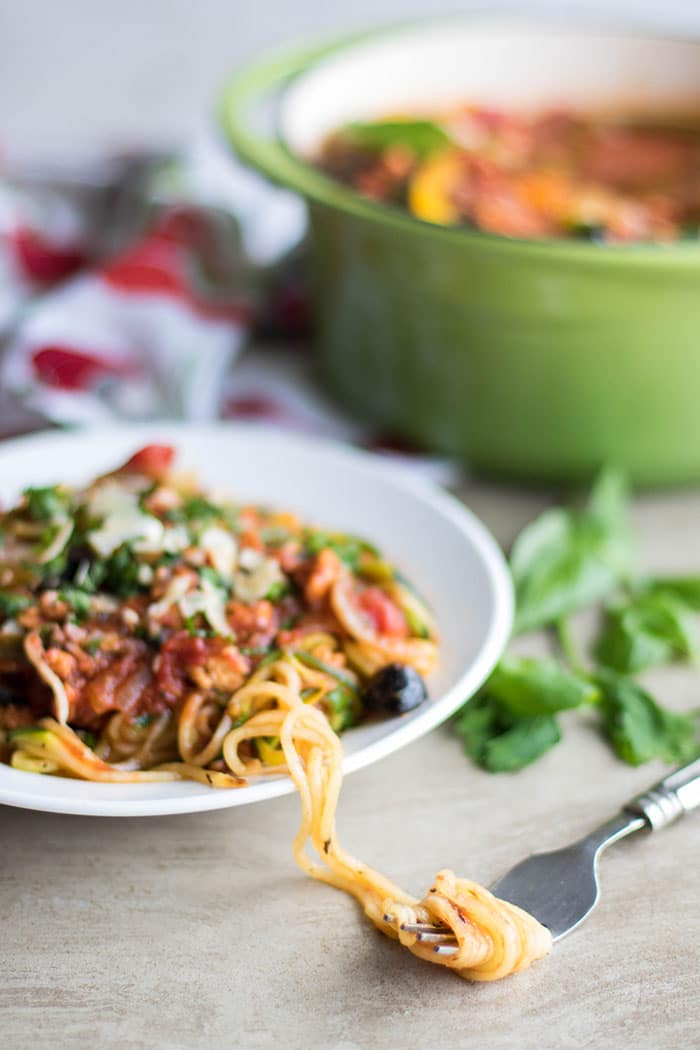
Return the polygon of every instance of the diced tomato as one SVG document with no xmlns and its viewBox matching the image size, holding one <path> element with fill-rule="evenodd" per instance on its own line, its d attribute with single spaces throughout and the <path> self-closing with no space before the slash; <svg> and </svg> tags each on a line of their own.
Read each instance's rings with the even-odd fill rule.
<svg viewBox="0 0 700 1050">
<path fill-rule="evenodd" d="M 171 446 L 153 444 L 146 446 L 136 453 L 120 468 L 120 472 L 129 473 L 140 473 L 158 479 L 167 473 L 175 457 L 175 449 Z"/>
<path fill-rule="evenodd" d="M 395 602 L 379 587 L 372 586 L 365 589 L 358 597 L 358 605 L 367 618 L 371 621 L 377 633 L 381 635 L 395 637 L 406 637 L 408 633 L 407 623 L 403 612 Z"/>
<path fill-rule="evenodd" d="M 154 664 L 158 686 L 162 694 L 174 701 L 178 700 L 185 691 L 189 672 L 192 668 L 204 666 L 211 656 L 220 652 L 228 643 L 223 639 L 212 639 L 193 636 L 183 630 L 175 633 L 165 642 Z"/>
</svg>

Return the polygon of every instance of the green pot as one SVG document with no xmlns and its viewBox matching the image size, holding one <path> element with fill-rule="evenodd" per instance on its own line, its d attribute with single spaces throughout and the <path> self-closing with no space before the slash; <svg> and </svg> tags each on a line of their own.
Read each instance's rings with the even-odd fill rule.
<svg viewBox="0 0 700 1050">
<path fill-rule="evenodd" d="M 305 157 L 326 131 L 354 115 L 380 114 L 398 105 L 399 67 L 387 98 L 375 84 L 379 71 L 409 55 L 415 98 L 427 98 L 435 73 L 420 48 L 435 49 L 454 97 L 502 105 L 516 104 L 525 83 L 537 82 L 528 100 L 539 105 L 556 96 L 571 104 L 600 104 L 612 97 L 628 98 L 632 85 L 641 106 L 651 98 L 662 108 L 700 100 L 700 43 L 689 41 L 658 40 L 607 31 L 508 21 L 462 20 L 362 36 L 263 64 L 237 75 L 222 104 L 224 125 L 236 153 L 274 180 L 304 195 L 309 207 L 319 369 L 329 389 L 356 414 L 436 450 L 460 456 L 475 470 L 524 479 L 567 481 L 587 477 L 604 462 L 617 462 L 640 484 L 665 484 L 700 480 L 700 244 L 688 242 L 671 245 L 600 246 L 585 243 L 524 241 L 431 225 L 397 209 L 373 203 L 315 171 Z M 278 130 L 260 130 L 255 114 L 273 101 Z M 503 84 L 494 75 L 489 49 L 498 43 Z M 347 108 L 352 86 L 359 99 L 355 112 Z M 664 73 L 646 75 L 646 98 L 639 73 L 655 68 Z M 546 68 L 556 89 L 537 73 Z M 475 48 L 469 62 L 461 58 L 465 48 Z"/>
</svg>

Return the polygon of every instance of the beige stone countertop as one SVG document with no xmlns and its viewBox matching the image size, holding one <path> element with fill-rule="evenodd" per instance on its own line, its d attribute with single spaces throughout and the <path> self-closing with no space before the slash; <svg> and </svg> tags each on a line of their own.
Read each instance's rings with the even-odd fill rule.
<svg viewBox="0 0 700 1050">
<path fill-rule="evenodd" d="M 0 807 L 0 1046 L 5 1050 L 33 1050 L 37 1047 L 279 1050 L 402 1050 L 406 1048 L 567 1048 L 631 1046 L 656 1050 L 700 1046 L 700 848 L 700 813 L 655 836 L 639 835 L 611 850 L 602 861 L 602 902 L 584 926 L 527 973 L 493 985 L 472 985 L 412 957 L 369 927 L 353 900 L 300 874 L 289 849 L 298 821 L 298 801 L 292 796 L 240 809 L 166 818 L 108 819 L 65 817 Z M 659 764 L 633 769 L 616 760 L 588 721 L 575 715 L 564 719 L 564 741 L 536 765 L 515 776 L 491 776 L 472 767 L 447 726 L 346 780 L 339 815 L 340 838 L 348 848 L 416 893 L 424 892 L 436 870 L 445 865 L 486 884 L 532 850 L 557 847 L 586 832 L 663 773 Z M 641 569 L 699 569 L 700 493 L 643 496 L 635 505 Z M 543 497 L 474 483 L 462 495 L 505 544 L 543 502 Z M 698 676 L 675 668 L 652 678 L 660 700 L 680 709 L 699 705 Z"/>
</svg>

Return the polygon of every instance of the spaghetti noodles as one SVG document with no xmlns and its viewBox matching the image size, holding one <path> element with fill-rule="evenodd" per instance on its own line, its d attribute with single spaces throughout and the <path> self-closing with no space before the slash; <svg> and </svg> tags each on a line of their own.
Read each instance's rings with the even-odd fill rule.
<svg viewBox="0 0 700 1050">
<path fill-rule="evenodd" d="M 474 980 L 493 980 L 523 969 L 550 949 L 550 935 L 530 915 L 444 870 L 421 902 L 406 894 L 386 878 L 346 853 L 337 839 L 335 815 L 342 778 L 342 746 L 337 733 L 367 715 L 369 698 L 381 697 L 381 676 L 390 668 L 393 692 L 385 698 L 385 709 L 397 710 L 396 683 L 413 674 L 411 703 L 425 694 L 414 685 L 434 667 L 437 650 L 436 628 L 422 602 L 374 549 L 351 537 L 322 534 L 304 527 L 290 515 L 214 503 L 170 472 L 171 450 L 148 448 L 80 494 L 61 489 L 28 490 L 18 508 L 5 514 L 0 569 L 0 729 L 4 728 L 6 756 L 16 769 L 116 783 L 192 779 L 213 787 L 234 788 L 262 775 L 289 773 L 300 794 L 303 820 L 294 842 L 294 859 L 309 875 L 354 895 L 373 924 L 413 953 Z M 417 922 L 440 922 L 455 934 L 457 949 L 451 956 L 438 955 L 402 927 Z"/>
<path fill-rule="evenodd" d="M 303 702 L 324 712 L 334 730 L 340 733 L 383 707 L 374 676 L 391 665 L 413 680 L 413 703 L 426 697 L 421 679 L 437 661 L 437 635 L 428 609 L 375 548 L 358 538 L 311 528 L 290 513 L 233 504 L 200 490 L 192 478 L 172 472 L 173 449 L 152 445 L 81 491 L 59 485 L 27 489 L 18 505 L 0 516 L 0 757 L 19 769 L 119 782 L 190 778 L 219 787 L 236 788 L 243 780 L 228 764 L 223 744 L 231 730 L 246 724 L 254 712 L 254 684 L 261 669 L 282 656 L 304 670 Z M 252 732 L 242 750 L 250 773 L 278 772 L 285 760 L 278 737 Z"/>
</svg>

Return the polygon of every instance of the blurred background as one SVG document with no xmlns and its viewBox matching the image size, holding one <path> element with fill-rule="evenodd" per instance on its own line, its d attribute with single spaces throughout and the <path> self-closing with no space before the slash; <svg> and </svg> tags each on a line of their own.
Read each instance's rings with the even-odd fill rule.
<svg viewBox="0 0 700 1050">
<path fill-rule="evenodd" d="M 147 136 L 149 141 L 168 143 L 201 127 L 213 110 L 222 85 L 239 64 L 255 58 L 266 50 L 384 21 L 460 10 L 550 12 L 632 18 L 640 24 L 688 31 L 700 28 L 700 4 L 693 0 L 554 0 L 549 3 L 526 0 L 434 4 L 425 0 L 355 0 L 347 4 L 316 0 L 262 0 L 258 3 L 229 0 L 121 0 L 117 4 L 90 0 L 24 0 L 0 5 L 0 143 L 11 141 L 29 146 L 95 141 L 130 141 Z"/>
<path fill-rule="evenodd" d="M 357 30 L 441 13 L 425 0 L 355 0 L 346 6 L 325 1 L 123 0 L 116 5 L 86 0 L 27 0 L 0 8 L 0 438 L 44 426 L 158 418 L 264 420 L 399 455 L 425 454 L 424 465 L 444 482 L 460 478 L 463 467 L 524 480 L 584 480 L 606 461 L 618 462 L 642 485 L 700 479 L 697 344 L 700 291 L 699 221 L 662 246 L 641 233 L 644 268 L 614 262 L 629 257 L 596 245 L 576 245 L 563 268 L 539 246 L 511 240 L 537 234 L 478 225 L 501 240 L 443 239 L 431 220 L 393 236 L 390 210 L 355 225 L 352 204 L 323 224 L 305 175 L 278 179 L 313 202 L 308 237 L 302 200 L 234 161 L 219 124 L 223 88 L 237 72 L 273 53 Z M 625 35 L 636 28 L 677 36 L 700 36 L 700 3 L 696 0 L 495 0 L 446 5 L 448 13 L 555 15 L 572 51 L 569 63 L 557 45 L 540 61 L 537 45 L 516 33 L 520 58 L 490 62 L 489 41 L 476 45 L 469 71 L 480 65 L 512 85 L 519 103 L 541 73 L 551 82 L 546 105 L 556 110 L 567 76 L 595 88 L 600 46 L 595 30 L 587 38 L 576 18 L 609 24 L 608 74 L 627 84 Z M 653 101 L 665 79 L 673 82 L 684 52 L 694 111 L 700 106 L 700 79 L 694 45 L 671 44 L 644 56 L 629 84 Z M 600 221 L 573 224 L 580 235 L 600 241 Z M 621 161 L 638 177 L 638 158 L 626 143 Z M 266 170 L 260 154 L 247 153 L 253 166 Z M 230 101 L 228 135 L 245 152 L 233 131 Z"/>
</svg>

